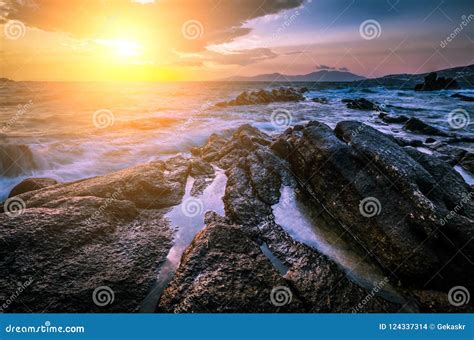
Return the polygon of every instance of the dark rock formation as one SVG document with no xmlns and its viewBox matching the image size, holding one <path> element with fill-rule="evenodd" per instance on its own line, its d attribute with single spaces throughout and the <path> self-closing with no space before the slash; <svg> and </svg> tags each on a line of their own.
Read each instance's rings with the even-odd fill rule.
<svg viewBox="0 0 474 340">
<path fill-rule="evenodd" d="M 432 91 L 448 89 L 458 89 L 459 86 L 456 80 L 452 78 L 437 77 L 437 73 L 433 72 L 424 77 L 424 84 L 417 84 L 414 89 L 416 91 Z"/>
<path fill-rule="evenodd" d="M 347 108 L 354 109 L 362 110 L 366 110 L 383 111 L 378 105 L 364 98 L 360 98 L 358 99 L 343 99 L 342 102 L 346 104 Z"/>
<path fill-rule="evenodd" d="M 158 308 L 158 312 L 254 312 L 293 312 L 304 311 L 302 304 L 285 279 L 283 279 L 261 251 L 258 245 L 245 234 L 241 227 L 232 224 L 227 220 L 208 213 L 206 217 L 207 227 L 198 234 L 183 255 L 180 266 L 175 277 L 163 294 Z M 271 295 L 272 289 L 286 286 L 288 303 L 282 306 L 272 304 Z"/>
<path fill-rule="evenodd" d="M 474 204 L 471 198 L 472 190 L 452 168 L 452 164 L 473 163 L 469 152 L 442 142 L 430 145 L 433 155 L 420 153 L 410 145 L 424 144 L 392 138 L 360 122 L 340 122 L 334 130 L 318 122 L 294 126 L 279 136 L 270 137 L 250 125 L 242 125 L 228 138 L 213 134 L 206 144 L 192 150 L 193 158 L 174 157 L 164 161 L 155 161 L 106 175 L 69 183 L 59 184 L 17 194 L 26 207 L 22 214 L 12 216 L 0 206 L 0 288 L 3 295 L 14 294 L 18 282 L 33 281 L 9 307 L 6 312 L 128 312 L 136 310 L 154 282 L 157 273 L 171 246 L 172 234 L 164 214 L 182 200 L 188 176 L 195 178 L 193 193 L 201 193 L 215 175 L 216 166 L 226 170 L 227 179 L 224 200 L 225 218 L 208 212 L 205 219 L 206 226 L 195 238 L 184 254 L 176 274 L 161 296 L 157 311 L 164 312 L 345 312 L 458 311 L 443 300 L 451 287 L 461 285 L 473 291 L 474 233 Z M 348 275 L 340 264 L 314 247 L 295 240 L 275 219 L 273 206 L 281 200 L 280 190 L 283 186 L 299 193 L 319 221 L 334 230 L 361 259 L 383 277 L 384 292 L 375 294 L 369 285 Z M 94 289 L 107 285 L 114 293 L 114 302 L 101 308 L 92 298 Z M 272 291 L 278 287 L 291 297 L 287 303 L 280 305 L 271 302 Z M 458 162 L 449 164 L 442 157 L 449 154 Z"/>
<path fill-rule="evenodd" d="M 324 97 L 318 97 L 310 99 L 314 102 L 322 104 L 328 104 L 328 99 Z"/>
<path fill-rule="evenodd" d="M 266 104 L 274 102 L 293 102 L 302 101 L 306 98 L 302 94 L 308 90 L 305 88 L 300 89 L 288 88 L 279 87 L 281 88 L 270 90 L 263 90 L 248 92 L 246 91 L 240 94 L 236 99 L 226 102 L 221 102 L 216 104 L 217 107 L 238 106 L 243 105 Z"/>
<path fill-rule="evenodd" d="M 456 98 L 458 98 L 463 101 L 470 102 L 474 102 L 474 97 L 470 97 L 462 94 L 457 93 L 452 95 L 451 96 L 451 97 Z"/>
<path fill-rule="evenodd" d="M 452 135 L 448 133 L 436 128 L 429 125 L 417 118 L 411 118 L 404 124 L 404 129 L 411 131 L 411 132 L 429 135 L 446 136 L 444 137 L 450 136 Z"/>
<path fill-rule="evenodd" d="M 210 169 L 200 160 L 192 161 L 176 157 L 165 162 L 159 161 L 138 166 L 107 175 L 69 183 L 55 185 L 16 195 L 14 199 L 24 201 L 25 209 L 18 215 L 8 214 L 8 208 L 1 204 L 0 226 L 0 290 L 4 299 L 15 293 L 17 282 L 33 281 L 4 311 L 13 312 L 133 312 L 146 295 L 156 277 L 157 265 L 166 258 L 172 239 L 172 232 L 163 216 L 166 211 L 157 209 L 171 206 L 180 202 L 188 173 L 200 174 L 209 173 Z M 93 290 L 103 286 L 109 287 L 115 297 L 113 302 L 102 307 L 93 302 Z M 102 296 L 111 296 L 110 290 Z"/>
<path fill-rule="evenodd" d="M 473 246 L 465 241 L 471 239 L 473 232 L 474 205 L 471 200 L 464 204 L 462 212 L 447 220 L 445 216 L 469 194 L 470 189 L 459 174 L 443 161 L 410 148 L 402 148 L 391 138 L 366 125 L 356 122 L 343 122 L 338 124 L 334 132 L 324 124 L 312 122 L 302 132 L 292 133 L 287 139 L 293 148 L 289 158 L 293 170 L 300 180 L 343 225 L 369 249 L 372 258 L 382 266 L 388 275 L 405 284 L 416 286 L 422 283 L 442 290 L 461 282 L 470 287 L 474 285 L 466 270 L 472 271 Z M 467 258 L 456 253 L 461 247 L 469 254 Z M 365 202 L 370 202 L 371 209 L 363 210 Z"/>
<path fill-rule="evenodd" d="M 397 116 L 391 116 L 384 112 L 380 112 L 379 114 L 379 118 L 385 122 L 388 123 L 403 123 L 409 120 L 409 118 L 403 115 Z"/>
<path fill-rule="evenodd" d="M 55 179 L 47 178 L 29 178 L 24 180 L 14 187 L 11 191 L 8 197 L 12 197 L 26 192 L 37 190 L 48 187 L 59 183 Z"/>
<path fill-rule="evenodd" d="M 3 176 L 10 177 L 14 177 L 22 175 L 31 173 L 31 171 L 37 169 L 38 165 L 31 150 L 27 145 L 7 144 L 2 144 L 0 147 L 0 172 Z"/>
</svg>

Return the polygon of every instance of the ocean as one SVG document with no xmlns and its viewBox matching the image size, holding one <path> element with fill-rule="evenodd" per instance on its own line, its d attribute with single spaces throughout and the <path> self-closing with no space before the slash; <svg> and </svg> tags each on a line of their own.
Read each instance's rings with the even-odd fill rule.
<svg viewBox="0 0 474 340">
<path fill-rule="evenodd" d="M 0 200 L 4 200 L 13 186 L 28 177 L 48 177 L 64 182 L 105 174 L 134 165 L 179 154 L 188 154 L 191 148 L 203 144 L 212 133 L 230 135 L 235 127 L 248 123 L 271 135 L 282 132 L 289 126 L 315 120 L 326 123 L 333 128 L 341 120 L 356 120 L 364 122 L 386 133 L 401 137 L 424 140 L 427 136 L 412 134 L 402 129 L 402 124 L 387 124 L 380 120 L 377 112 L 348 109 L 340 100 L 347 98 L 364 98 L 379 103 L 389 114 L 416 117 L 440 129 L 474 137 L 474 128 L 472 123 L 455 130 L 449 122 L 450 113 L 456 110 L 463 110 L 472 116 L 474 112 L 474 103 L 461 101 L 450 96 L 455 92 L 474 97 L 474 89 L 433 92 L 419 92 L 379 87 L 362 88 L 356 85 L 332 83 L 301 83 L 293 84 L 221 82 L 140 83 L 134 82 L 7 82 L 0 89 Z M 244 91 L 275 88 L 282 86 L 307 87 L 310 91 L 304 94 L 309 100 L 296 103 L 278 103 L 220 108 L 213 106 L 218 102 L 232 99 Z M 317 97 L 327 98 L 328 104 L 315 103 L 309 99 Z M 468 182 L 472 182 L 471 174 L 463 173 Z M 460 145 L 473 152 L 472 145 Z"/>
</svg>

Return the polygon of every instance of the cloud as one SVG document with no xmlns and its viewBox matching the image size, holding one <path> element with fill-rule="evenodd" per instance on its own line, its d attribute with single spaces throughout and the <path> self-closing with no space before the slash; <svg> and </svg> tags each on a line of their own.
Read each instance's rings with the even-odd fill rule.
<svg viewBox="0 0 474 340">
<path fill-rule="evenodd" d="M 334 70 L 337 68 L 329 66 L 322 64 L 321 65 L 317 65 L 316 68 L 318 70 Z"/>
<path fill-rule="evenodd" d="M 180 57 L 179 65 L 201 65 L 207 62 L 215 64 L 228 65 L 237 65 L 244 66 L 270 59 L 276 58 L 279 55 L 267 48 L 256 48 L 252 49 L 237 50 L 221 52 L 209 50 L 200 54 L 192 53 L 184 53 L 177 51 L 174 52 Z"/>
<path fill-rule="evenodd" d="M 350 70 L 346 67 L 335 67 L 322 64 L 318 65 L 316 67 L 317 70 L 333 70 L 344 71 L 348 71 Z"/>
<path fill-rule="evenodd" d="M 3 0 L 3 21 L 11 19 L 20 20 L 27 25 L 48 31 L 66 32 L 78 38 L 105 38 L 109 35 L 118 33 L 145 36 L 149 42 L 154 37 L 160 38 L 156 41 L 168 47 L 185 51 L 201 51 L 208 45 L 229 42 L 238 37 L 246 35 L 252 30 L 244 25 L 252 19 L 277 14 L 285 10 L 296 8 L 302 5 L 305 0 L 277 0 L 273 1 L 263 0 L 167 0 L 153 1 L 103 0 L 86 1 L 82 0 L 69 0 L 65 1 L 57 0 Z M 201 32 L 196 39 L 187 39 L 183 34 L 183 24 L 191 20 L 199 23 Z M 38 6 L 24 6 L 28 2 L 34 1 Z"/>
</svg>

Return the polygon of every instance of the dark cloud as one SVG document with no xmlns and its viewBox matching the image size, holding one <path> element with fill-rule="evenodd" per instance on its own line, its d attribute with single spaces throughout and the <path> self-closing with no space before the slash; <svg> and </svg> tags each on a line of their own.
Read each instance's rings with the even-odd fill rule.
<svg viewBox="0 0 474 340">
<path fill-rule="evenodd" d="M 333 70 L 344 71 L 348 71 L 350 70 L 346 67 L 335 67 L 322 64 L 318 65 L 316 67 L 317 70 Z"/>
<path fill-rule="evenodd" d="M 316 68 L 318 70 L 334 70 L 337 68 L 329 66 L 322 64 L 321 65 L 317 65 Z"/>
</svg>

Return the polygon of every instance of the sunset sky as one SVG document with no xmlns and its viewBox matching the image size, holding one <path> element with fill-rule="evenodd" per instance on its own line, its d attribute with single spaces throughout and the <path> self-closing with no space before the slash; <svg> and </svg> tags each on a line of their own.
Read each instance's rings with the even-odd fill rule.
<svg viewBox="0 0 474 340">
<path fill-rule="evenodd" d="M 2 57 L 1 76 L 19 80 L 207 80 L 239 75 L 249 75 L 278 72 L 288 74 L 304 74 L 319 69 L 341 69 L 369 77 L 374 77 L 395 73 L 418 73 L 474 63 L 474 2 L 470 0 L 439 1 L 435 0 L 272 0 L 24 0 L 0 0 L 0 13 L 2 37 L 1 49 Z M 443 47 L 442 42 L 457 29 L 455 37 Z"/>
</svg>

